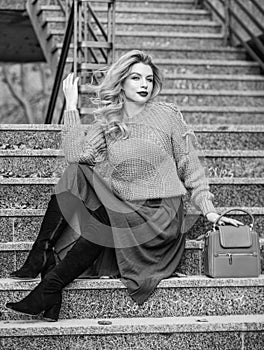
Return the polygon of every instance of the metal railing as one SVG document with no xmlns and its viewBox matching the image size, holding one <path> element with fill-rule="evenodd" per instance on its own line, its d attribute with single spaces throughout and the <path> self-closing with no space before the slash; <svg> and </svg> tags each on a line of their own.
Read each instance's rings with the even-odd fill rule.
<svg viewBox="0 0 264 350">
<path fill-rule="evenodd" d="M 82 84 L 90 81 L 94 71 L 103 66 L 109 65 L 113 61 L 114 57 L 115 27 L 115 0 L 49 0 L 49 5 L 59 5 L 65 18 L 66 28 L 59 60 L 55 77 L 52 91 L 45 119 L 45 124 L 52 123 L 53 117 L 61 87 L 63 77 L 65 73 L 65 67 L 67 62 L 72 64 L 71 69 L 75 74 L 80 76 Z M 102 12 L 107 15 L 107 29 L 105 30 L 91 4 L 95 2 L 100 5 Z M 58 122 L 60 123 L 62 119 L 65 106 L 65 100 L 64 100 L 60 115 Z M 80 69 L 85 62 L 85 70 Z M 72 54 L 70 58 L 69 52 L 72 48 Z M 107 7 L 102 7 L 104 4 Z"/>
<path fill-rule="evenodd" d="M 233 41 L 233 38 L 244 47 L 253 60 L 258 62 L 263 72 L 264 72 L 264 45 L 258 36 L 251 30 L 252 26 L 259 30 L 260 33 L 264 34 L 264 27 L 261 22 L 249 9 L 250 8 L 246 6 L 239 0 L 218 0 L 213 3 L 209 0 L 196 0 L 196 5 L 198 6 L 203 5 L 218 17 L 224 26 L 224 39 L 225 45 L 232 45 Z M 264 8 L 258 4 L 256 0 L 247 0 L 251 8 L 255 8 L 264 19 Z M 221 13 L 215 4 L 217 3 L 225 10 Z M 241 33 L 242 31 L 247 34 L 250 40 L 246 40 Z M 236 13 L 238 9 L 243 16 L 240 16 Z"/>
</svg>

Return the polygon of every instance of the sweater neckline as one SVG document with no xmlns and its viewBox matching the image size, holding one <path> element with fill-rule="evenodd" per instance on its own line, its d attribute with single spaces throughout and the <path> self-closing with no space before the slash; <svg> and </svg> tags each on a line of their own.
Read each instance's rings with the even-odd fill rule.
<svg viewBox="0 0 264 350">
<path fill-rule="evenodd" d="M 145 112 L 149 111 L 150 107 L 152 103 L 153 102 L 147 101 L 149 102 L 146 102 L 143 109 L 138 113 L 131 117 L 128 116 L 127 113 L 124 113 L 125 116 L 124 121 L 125 123 L 130 124 L 128 123 L 133 123 L 139 119 L 143 119 L 141 118 L 147 113 Z"/>
</svg>

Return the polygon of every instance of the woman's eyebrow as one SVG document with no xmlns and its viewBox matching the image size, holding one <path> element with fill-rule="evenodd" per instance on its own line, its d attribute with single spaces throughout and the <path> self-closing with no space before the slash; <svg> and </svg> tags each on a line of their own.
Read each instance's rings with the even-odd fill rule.
<svg viewBox="0 0 264 350">
<path fill-rule="evenodd" d="M 134 74 L 141 76 L 143 75 L 137 72 L 132 72 L 128 75 L 130 76 Z M 145 77 L 153 77 L 153 74 L 150 74 Z"/>
</svg>

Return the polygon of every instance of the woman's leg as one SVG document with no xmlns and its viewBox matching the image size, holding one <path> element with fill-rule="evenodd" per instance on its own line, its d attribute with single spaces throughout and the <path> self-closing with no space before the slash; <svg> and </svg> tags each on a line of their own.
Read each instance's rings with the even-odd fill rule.
<svg viewBox="0 0 264 350">
<path fill-rule="evenodd" d="M 66 256 L 53 270 L 49 272 L 36 288 L 27 296 L 19 302 L 15 303 L 7 303 L 6 307 L 15 311 L 18 312 L 31 315 L 36 315 L 43 311 L 44 311 L 44 318 L 50 321 L 57 321 L 59 314 L 61 302 L 61 289 L 71 282 L 87 269 L 96 259 L 104 248 L 81 237 L 80 237 L 75 244 L 72 249 L 68 252 Z"/>
<path fill-rule="evenodd" d="M 11 273 L 9 277 L 20 279 L 29 279 L 36 278 L 39 273 L 41 273 L 42 277 L 52 268 L 55 266 L 55 258 L 53 252 L 53 247 L 68 225 L 68 221 L 73 213 L 77 205 L 76 202 L 80 200 L 69 192 L 63 192 L 56 195 L 52 195 L 50 200 L 41 225 L 39 233 L 25 262 L 21 268 Z M 67 220 L 65 220 L 64 216 L 65 212 L 67 216 Z"/>
</svg>

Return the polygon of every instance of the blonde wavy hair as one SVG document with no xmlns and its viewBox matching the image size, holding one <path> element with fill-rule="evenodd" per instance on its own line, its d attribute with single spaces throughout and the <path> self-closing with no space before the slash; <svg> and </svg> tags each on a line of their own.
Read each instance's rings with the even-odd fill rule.
<svg viewBox="0 0 264 350">
<path fill-rule="evenodd" d="M 151 67 L 153 74 L 153 89 L 150 98 L 151 100 L 158 95 L 162 87 L 162 77 L 159 68 L 154 64 L 150 55 L 148 55 L 141 51 L 137 50 L 132 50 L 122 56 L 113 64 L 108 68 L 99 72 L 103 74 L 103 78 L 98 85 L 90 84 L 86 86 L 88 91 L 93 93 L 97 96 L 91 99 L 91 102 L 97 106 L 97 108 L 94 113 L 95 119 L 100 121 L 105 127 L 106 133 L 110 134 L 116 138 L 127 138 L 129 133 L 127 125 L 123 121 L 123 111 L 125 99 L 123 88 L 123 84 L 125 80 L 130 74 L 132 66 L 137 63 L 142 63 Z"/>
</svg>

